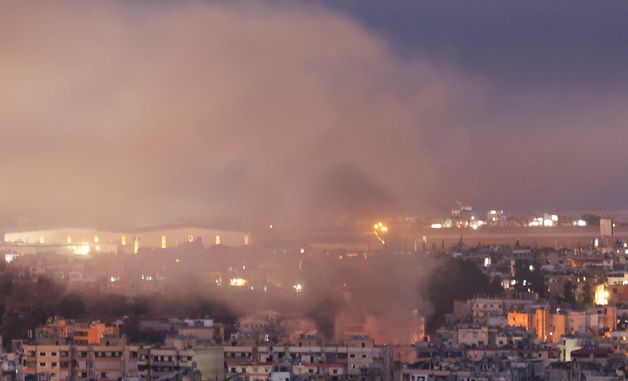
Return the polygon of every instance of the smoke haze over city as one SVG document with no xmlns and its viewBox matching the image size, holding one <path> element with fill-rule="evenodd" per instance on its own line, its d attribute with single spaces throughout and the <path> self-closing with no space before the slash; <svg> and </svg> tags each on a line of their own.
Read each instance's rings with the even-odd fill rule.
<svg viewBox="0 0 628 381">
<path fill-rule="evenodd" d="M 19 1 L 0 1 L 0 377 L 1 381 L 312 381 L 625 380 L 628 369 L 628 152 L 628 2 L 569 0 L 512 2 L 492 0 L 203 0 Z"/>
<path fill-rule="evenodd" d="M 183 218 L 225 218 L 246 221 L 298 220 L 308 217 L 425 214 L 445 210 L 459 197 L 484 207 L 507 205 L 517 210 L 624 208 L 628 201 L 621 191 L 625 184 L 626 108 L 627 29 L 620 21 L 627 8 L 614 1 L 598 7 L 576 1 L 562 14 L 534 18 L 536 7 L 520 5 L 510 10 L 494 2 L 458 7 L 460 14 L 432 2 L 402 2 L 397 10 L 386 9 L 375 2 L 332 4 L 324 2 L 119 2 L 98 3 L 4 2 L 0 5 L 0 94 L 1 164 L 5 182 L 0 203 L 4 224 L 26 217 L 42 224 L 156 224 Z M 440 17 L 441 23 L 427 21 L 429 15 Z M 483 22 L 471 22 L 482 12 Z"/>
</svg>

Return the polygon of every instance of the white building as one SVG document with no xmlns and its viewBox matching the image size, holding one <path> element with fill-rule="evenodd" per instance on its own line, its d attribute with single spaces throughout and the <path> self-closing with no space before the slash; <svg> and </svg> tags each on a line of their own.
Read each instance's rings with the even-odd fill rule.
<svg viewBox="0 0 628 381">
<path fill-rule="evenodd" d="M 4 236 L 5 248 L 21 254 L 34 254 L 42 252 L 54 252 L 60 254 L 69 254 L 84 255 L 92 253 L 136 253 L 141 249 L 163 249 L 172 248 L 184 245 L 194 244 L 206 247 L 217 245 L 236 247 L 246 246 L 250 244 L 250 234 L 246 232 L 192 227 L 163 227 L 131 230 L 127 231 L 112 231 L 91 229 L 67 228 L 6 232 Z"/>
<path fill-rule="evenodd" d="M 457 334 L 457 340 L 458 344 L 468 346 L 489 345 L 489 335 L 487 327 L 481 327 L 479 328 L 459 328 Z"/>
</svg>

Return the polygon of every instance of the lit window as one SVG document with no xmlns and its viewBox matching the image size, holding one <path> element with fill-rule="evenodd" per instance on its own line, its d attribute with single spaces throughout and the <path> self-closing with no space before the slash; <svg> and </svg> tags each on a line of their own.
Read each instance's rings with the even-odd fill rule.
<svg viewBox="0 0 628 381">
<path fill-rule="evenodd" d="M 127 244 L 127 239 L 126 235 L 122 235 L 121 238 L 121 244 L 122 246 L 126 246 Z"/>
<path fill-rule="evenodd" d="M 162 249 L 166 249 L 167 247 L 167 240 L 166 235 L 162 235 L 161 238 L 161 247 Z"/>
<path fill-rule="evenodd" d="M 215 243 L 216 245 L 220 245 L 221 243 L 221 239 L 220 235 L 216 235 L 215 239 Z"/>
</svg>

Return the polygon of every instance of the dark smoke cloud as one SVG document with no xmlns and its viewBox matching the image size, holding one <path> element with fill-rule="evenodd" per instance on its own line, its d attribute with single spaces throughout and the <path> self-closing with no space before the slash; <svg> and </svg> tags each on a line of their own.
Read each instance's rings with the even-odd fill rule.
<svg viewBox="0 0 628 381">
<path fill-rule="evenodd" d="M 179 217 L 235 216 L 240 220 L 294 218 L 323 213 L 367 215 L 400 212 L 427 212 L 447 206 L 458 197 L 484 205 L 527 207 L 598 205 L 595 195 L 612 196 L 607 206 L 625 206 L 625 197 L 613 192 L 616 178 L 628 178 L 612 164 L 625 159 L 625 94 L 591 94 L 585 89 L 539 88 L 536 94 L 507 94 L 482 78 L 414 54 L 411 59 L 390 48 L 385 41 L 351 19 L 315 4 L 246 3 L 49 3 L 3 2 L 0 6 L 0 103 L 0 167 L 6 184 L 0 192 L 0 210 L 9 217 L 29 216 L 44 222 L 109 224 L 166 222 Z"/>
<path fill-rule="evenodd" d="M 314 320 L 321 336 L 329 338 L 358 325 L 379 342 L 409 342 L 412 331 L 420 325 L 414 316 L 430 317 L 433 311 L 427 288 L 431 281 L 430 274 L 446 265 L 441 257 L 424 255 L 416 256 L 404 256 L 387 253 L 382 255 L 346 257 L 341 261 L 334 256 L 313 256 L 303 263 L 304 300 L 307 301 L 304 309 L 306 316 Z"/>
</svg>

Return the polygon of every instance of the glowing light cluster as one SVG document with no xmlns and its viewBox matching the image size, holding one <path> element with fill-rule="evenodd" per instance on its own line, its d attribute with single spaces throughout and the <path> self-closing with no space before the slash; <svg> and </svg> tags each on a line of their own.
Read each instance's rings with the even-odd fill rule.
<svg viewBox="0 0 628 381">
<path fill-rule="evenodd" d="M 594 297 L 596 306 L 597 305 L 608 305 L 609 293 L 604 284 L 601 284 L 596 286 L 595 291 L 595 297 Z"/>
<path fill-rule="evenodd" d="M 545 214 L 544 216 L 540 217 L 534 217 L 528 224 L 528 226 L 533 227 L 550 227 L 557 226 L 558 224 L 559 217 L 555 214 L 550 214 L 552 215 Z"/>
<path fill-rule="evenodd" d="M 233 287 L 243 287 L 247 285 L 248 283 L 248 281 L 246 279 L 242 278 L 231 278 L 229 281 L 229 285 Z"/>
<path fill-rule="evenodd" d="M 475 220 L 475 219 L 469 223 L 469 225 L 473 230 L 477 230 L 479 228 L 484 225 L 486 225 L 486 222 L 482 220 Z"/>
<path fill-rule="evenodd" d="M 384 233 L 388 232 L 389 228 L 381 222 L 380 222 L 373 224 L 374 234 L 379 241 L 382 245 L 385 245 L 385 241 L 382 236 Z"/>
<path fill-rule="evenodd" d="M 377 222 L 379 223 L 374 224 L 373 229 L 374 227 L 374 230 L 382 232 L 386 232 L 388 231 L 388 227 L 381 222 Z"/>
<path fill-rule="evenodd" d="M 72 245 L 71 248 L 72 248 L 72 252 L 76 255 L 87 255 L 90 253 L 91 249 L 90 245 L 84 244 L 82 245 Z"/>
</svg>

